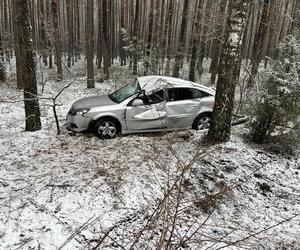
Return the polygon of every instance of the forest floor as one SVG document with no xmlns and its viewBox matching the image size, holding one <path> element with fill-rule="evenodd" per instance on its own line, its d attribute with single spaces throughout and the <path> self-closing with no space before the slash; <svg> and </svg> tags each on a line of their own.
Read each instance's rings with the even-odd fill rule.
<svg viewBox="0 0 300 250">
<path fill-rule="evenodd" d="M 300 249 L 300 159 L 299 152 L 293 155 L 281 153 L 277 146 L 252 144 L 247 138 L 247 130 L 242 124 L 233 128 L 232 137 L 229 142 L 213 146 L 205 145 L 202 141 L 206 131 L 190 131 L 122 136 L 111 140 L 101 140 L 91 134 L 83 134 L 71 135 L 63 129 L 61 135 L 56 135 L 56 128 L 49 100 L 40 100 L 43 130 L 32 132 L 24 132 L 24 111 L 21 92 L 15 88 L 15 81 L 13 80 L 0 87 L 0 249 L 91 249 L 99 243 L 101 249 L 154 249 L 158 245 L 175 249 Z M 81 70 L 77 69 L 78 76 L 69 88 L 64 91 L 59 99 L 62 105 L 58 107 L 59 120 L 62 126 L 66 113 L 74 101 L 85 96 L 107 93 L 123 82 L 131 76 L 115 74 L 115 80 L 96 84 L 96 89 L 86 89 L 85 77 L 80 75 Z M 64 86 L 75 79 L 72 77 L 59 83 L 55 82 L 50 73 L 43 76 L 45 85 L 38 84 L 43 97 L 52 97 Z"/>
</svg>

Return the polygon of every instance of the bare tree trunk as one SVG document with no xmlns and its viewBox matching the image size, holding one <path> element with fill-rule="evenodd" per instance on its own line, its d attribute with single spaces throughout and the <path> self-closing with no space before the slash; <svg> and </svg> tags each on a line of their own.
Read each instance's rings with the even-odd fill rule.
<svg viewBox="0 0 300 250">
<path fill-rule="evenodd" d="M 107 1 L 109 0 L 102 0 L 102 10 L 103 12 L 102 17 L 103 15 L 102 24 L 102 33 L 101 38 L 102 43 L 103 65 L 104 79 L 109 79 L 109 74 L 110 58 L 108 50 L 108 15 L 109 11 Z"/>
<path fill-rule="evenodd" d="M 74 31 L 75 35 L 74 36 L 75 40 L 74 51 L 75 61 L 78 62 L 76 61 L 80 58 L 81 44 L 80 40 L 81 36 L 80 27 L 81 27 L 80 18 L 80 8 L 79 1 L 81 0 L 75 0 L 74 5 L 74 9 L 75 23 L 75 27 Z"/>
<path fill-rule="evenodd" d="M 182 20 L 180 32 L 179 40 L 177 49 L 175 57 L 175 61 L 173 69 L 173 77 L 179 77 L 179 71 L 184 59 L 185 38 L 186 32 L 187 21 L 188 7 L 189 2 L 188 0 L 184 0 L 184 4 L 182 16 Z"/>
<path fill-rule="evenodd" d="M 67 0 L 66 3 L 67 24 L 68 28 L 67 51 L 68 55 L 67 62 L 67 67 L 71 67 L 73 51 L 74 36 L 73 33 L 73 0 Z"/>
<path fill-rule="evenodd" d="M 94 76 L 94 67 L 93 63 L 94 53 L 94 0 L 88 0 L 87 3 L 87 12 L 86 33 L 86 49 L 87 69 L 87 87 L 89 88 L 93 88 L 95 87 Z"/>
<path fill-rule="evenodd" d="M 23 75 L 22 68 L 22 60 L 20 48 L 18 38 L 19 40 L 18 32 L 17 19 L 15 18 L 14 17 L 13 22 L 14 38 L 14 42 L 16 62 L 16 68 L 17 84 L 17 88 L 19 89 L 23 89 L 23 83 L 22 78 L 23 80 L 22 73 Z M 12 1 L 13 10 L 13 16 L 17 16 L 19 11 L 17 6 L 16 1 Z"/>
<path fill-rule="evenodd" d="M 221 50 L 222 43 L 220 42 L 223 41 L 223 37 L 224 33 L 223 29 L 224 25 L 224 19 L 226 7 L 227 0 L 222 0 L 220 4 L 220 8 L 218 22 L 216 30 L 216 36 L 218 36 L 214 39 L 213 44 L 212 56 L 210 68 L 211 76 L 211 85 L 214 85 L 216 80 L 217 73 L 219 62 Z"/>
<path fill-rule="evenodd" d="M 60 35 L 60 28 L 58 20 L 58 3 L 60 3 L 56 0 L 52 0 L 51 4 L 52 14 L 52 18 L 54 33 L 54 42 L 55 52 L 57 71 L 57 80 L 59 81 L 63 79 L 62 60 L 62 53 Z"/>
<path fill-rule="evenodd" d="M 27 131 L 35 131 L 41 129 L 40 112 L 38 99 L 37 94 L 37 87 L 35 65 L 33 57 L 32 40 L 32 31 L 29 19 L 29 10 L 28 8 L 29 4 L 29 0 L 16 0 L 16 5 L 19 13 L 15 16 L 16 20 L 16 28 L 17 26 L 16 34 L 18 37 L 18 41 L 22 60 L 21 64 L 23 74 L 22 75 L 22 79 L 17 79 L 23 81 L 24 91 L 24 95 L 25 115 L 26 119 L 25 124 L 26 124 L 25 129 Z"/>
<path fill-rule="evenodd" d="M 199 34 L 201 31 L 201 12 L 203 5 L 204 4 L 202 0 L 200 0 L 199 4 L 198 2 L 198 7 L 196 11 L 195 20 L 194 31 L 192 35 L 193 36 L 192 43 L 191 57 L 189 71 L 189 80 L 192 81 L 196 81 L 195 76 L 197 60 L 197 56 L 199 39 Z"/>
<path fill-rule="evenodd" d="M 2 35 L 0 30 L 0 81 L 4 81 L 2 82 L 6 81 L 5 67 L 4 62 L 4 56 L 2 44 Z"/>
<path fill-rule="evenodd" d="M 41 54 L 43 58 L 43 63 L 44 63 L 46 67 L 48 63 L 47 58 L 47 52 L 46 54 L 47 44 L 46 28 L 45 25 L 46 27 L 45 9 L 44 0 L 40 0 L 40 4 L 39 6 L 40 10 L 39 17 L 40 33 L 40 43 L 41 43 L 39 47 L 41 50 Z"/>
<path fill-rule="evenodd" d="M 97 36 L 96 54 L 97 58 L 97 68 L 100 69 L 101 67 L 103 54 L 102 56 L 102 37 L 101 39 L 102 33 L 102 1 L 100 0 L 97 1 L 98 5 L 97 22 L 98 29 Z"/>
<path fill-rule="evenodd" d="M 205 52 L 206 46 L 208 42 L 209 34 L 208 29 L 209 31 L 209 27 L 208 22 L 210 25 L 212 17 L 211 19 L 212 12 L 211 10 L 213 6 L 213 1 L 208 0 L 204 2 L 203 14 L 202 15 L 201 22 L 202 24 L 200 36 L 200 43 L 198 53 L 197 51 L 198 57 L 197 65 L 196 67 L 200 76 L 202 75 L 203 71 L 203 61 L 205 56 Z"/>
<path fill-rule="evenodd" d="M 212 122 L 208 134 L 209 141 L 214 142 L 224 142 L 230 138 L 232 116 L 233 114 L 235 87 L 238 82 L 241 62 L 240 56 L 242 39 L 247 7 L 247 1 L 241 0 L 229 0 L 228 7 L 228 19 L 226 22 L 227 25 L 225 29 L 225 43 L 222 50 L 220 60 L 219 69 L 218 71 L 219 75 L 217 85 L 216 95 Z"/>
<path fill-rule="evenodd" d="M 126 65 L 126 51 L 124 49 L 125 43 L 122 37 L 122 29 L 125 29 L 125 5 L 124 1 L 121 1 L 121 10 L 120 25 L 119 36 L 120 42 L 119 40 L 120 48 L 120 56 L 121 66 L 124 65 Z"/>
<path fill-rule="evenodd" d="M 170 65 L 172 46 L 171 47 L 172 41 L 172 18 L 174 14 L 173 11 L 173 0 L 169 0 L 168 3 L 167 20 L 167 38 L 166 59 L 166 68 L 165 73 L 166 75 L 170 75 Z"/>
<path fill-rule="evenodd" d="M 133 46 L 135 50 L 133 53 L 133 75 L 137 75 L 137 65 L 138 57 L 137 52 L 138 36 L 138 30 L 139 12 L 139 5 L 140 1 L 138 0 L 136 1 L 135 10 L 134 26 L 133 31 Z"/>
<path fill-rule="evenodd" d="M 46 7 L 45 22 L 49 25 L 45 26 L 47 27 L 46 38 L 47 42 L 46 46 L 49 52 L 48 51 L 49 63 L 49 69 L 51 69 L 53 68 L 52 51 L 53 43 L 52 45 L 51 37 L 49 33 L 51 33 L 48 31 L 52 30 L 53 26 L 52 25 L 51 8 L 51 3 L 48 2 L 50 1 L 46 1 L 45 6 Z"/>
<path fill-rule="evenodd" d="M 150 10 L 148 24 L 148 31 L 146 47 L 146 53 L 147 59 L 145 63 L 145 66 L 144 75 L 147 75 L 149 71 L 151 51 L 151 43 L 153 35 L 153 13 L 154 3 L 152 0 L 150 3 Z"/>
<path fill-rule="evenodd" d="M 248 86 L 252 86 L 255 82 L 255 78 L 258 72 L 259 63 L 261 62 L 263 53 L 263 48 L 265 37 L 267 34 L 267 29 L 268 29 L 267 25 L 268 9 L 270 0 L 264 0 L 262 10 L 261 20 L 260 21 L 258 30 L 255 36 L 255 45 L 253 49 L 251 60 L 251 74 L 249 78 L 248 85 Z"/>
</svg>

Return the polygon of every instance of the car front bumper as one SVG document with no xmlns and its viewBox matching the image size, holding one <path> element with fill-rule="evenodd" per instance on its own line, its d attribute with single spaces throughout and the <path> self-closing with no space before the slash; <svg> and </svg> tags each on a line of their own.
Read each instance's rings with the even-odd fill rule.
<svg viewBox="0 0 300 250">
<path fill-rule="evenodd" d="M 66 121 L 66 128 L 74 132 L 82 132 L 88 130 L 91 119 L 90 117 L 86 117 L 78 114 L 75 115 L 67 114 Z"/>
</svg>

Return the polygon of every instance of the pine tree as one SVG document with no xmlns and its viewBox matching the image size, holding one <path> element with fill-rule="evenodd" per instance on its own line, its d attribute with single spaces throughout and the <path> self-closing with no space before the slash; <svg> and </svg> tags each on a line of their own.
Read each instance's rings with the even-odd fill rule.
<svg viewBox="0 0 300 250">
<path fill-rule="evenodd" d="M 138 44 L 138 31 L 139 13 L 139 5 L 140 1 L 138 0 L 136 1 L 135 10 L 134 24 L 133 31 L 133 47 L 136 48 L 137 48 Z M 133 75 L 137 75 L 137 71 L 138 55 L 136 52 L 133 52 L 133 68 L 132 66 L 133 71 Z"/>
<path fill-rule="evenodd" d="M 250 126 L 252 135 L 254 141 L 260 143 L 266 140 L 273 131 L 278 126 L 286 127 L 290 123 L 297 125 L 300 114 L 300 41 L 292 36 L 287 36 L 284 40 L 277 48 L 276 56 L 271 69 L 268 73 L 268 78 L 262 85 L 262 86 L 257 94 L 256 102 L 252 111 L 254 113 L 252 122 Z"/>
<path fill-rule="evenodd" d="M 108 47 L 109 37 L 108 39 L 109 34 L 108 29 L 108 16 L 109 12 L 108 3 L 109 0 L 102 0 L 102 32 L 101 41 L 102 47 L 103 63 L 104 79 L 109 79 L 109 74 L 110 60 L 110 56 L 108 51 Z"/>
<path fill-rule="evenodd" d="M 184 0 L 184 4 L 182 18 L 181 26 L 180 31 L 179 40 L 177 50 L 175 57 L 175 60 L 173 70 L 173 74 L 172 72 L 173 77 L 179 77 L 179 71 L 184 58 L 185 39 L 186 33 L 187 19 L 189 2 L 188 0 Z"/>
<path fill-rule="evenodd" d="M 14 46 L 16 61 L 16 68 L 17 84 L 17 88 L 19 89 L 23 89 L 23 78 L 22 73 L 23 75 L 22 68 L 22 58 L 20 48 L 20 44 L 19 40 L 18 40 L 20 36 L 18 33 L 18 27 L 17 18 L 14 18 L 13 21 L 14 40 Z M 15 2 L 17 1 L 12 1 L 12 10 L 13 16 L 17 16 L 19 12 L 17 3 Z"/>
<path fill-rule="evenodd" d="M 270 0 L 264 0 L 262 9 L 262 13 L 257 33 L 255 35 L 255 45 L 253 49 L 251 60 L 251 73 L 248 84 L 249 86 L 253 86 L 254 82 L 255 82 L 255 78 L 258 72 L 258 68 L 260 61 L 261 63 L 263 52 L 263 47 L 265 38 L 267 31 L 267 23 L 268 9 Z"/>
<path fill-rule="evenodd" d="M 5 67 L 3 63 L 4 61 L 4 55 L 2 45 L 2 35 L 0 30 L 0 81 L 4 81 L 6 80 L 5 71 Z"/>
<path fill-rule="evenodd" d="M 59 81 L 63 79 L 62 59 L 62 52 L 60 34 L 60 29 L 58 17 L 59 17 L 59 4 L 58 6 L 59 1 L 57 0 L 52 0 L 51 4 L 52 14 L 52 18 L 54 33 L 54 42 L 55 52 L 57 71 L 57 80 Z"/>
<path fill-rule="evenodd" d="M 235 88 L 236 84 L 238 83 L 240 70 L 241 60 L 240 52 L 244 25 L 245 21 L 247 6 L 247 1 L 241 0 L 229 0 L 228 5 L 228 15 L 227 26 L 225 30 L 225 42 L 221 54 L 218 75 L 219 75 L 217 85 L 216 95 L 213 113 L 213 119 L 208 134 L 209 141 L 214 142 L 222 142 L 227 140 L 230 138 L 231 126 L 233 111 Z"/>
<path fill-rule="evenodd" d="M 93 63 L 94 53 L 94 0 L 88 0 L 87 3 L 87 13 L 86 34 L 86 49 L 87 69 L 87 87 L 89 88 L 93 88 L 95 87 L 94 74 L 94 67 Z"/>
<path fill-rule="evenodd" d="M 17 30 L 15 31 L 17 36 L 18 45 L 20 49 L 20 56 L 22 60 L 20 64 L 22 71 L 22 79 L 18 79 L 18 81 L 22 81 L 24 89 L 24 95 L 25 115 L 26 119 L 25 124 L 26 124 L 25 129 L 27 131 L 35 131 L 41 129 L 40 113 L 38 97 L 37 96 L 37 83 L 36 78 L 35 63 L 33 58 L 32 39 L 32 31 L 29 19 L 29 10 L 28 8 L 29 4 L 29 0 L 16 0 L 16 6 L 18 10 L 18 14 L 16 16 L 16 26 Z"/>
</svg>

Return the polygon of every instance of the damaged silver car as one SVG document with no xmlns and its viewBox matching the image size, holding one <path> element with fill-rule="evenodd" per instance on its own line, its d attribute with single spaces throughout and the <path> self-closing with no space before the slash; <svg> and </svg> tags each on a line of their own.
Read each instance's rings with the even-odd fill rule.
<svg viewBox="0 0 300 250">
<path fill-rule="evenodd" d="M 91 130 L 99 137 L 103 139 L 108 139 L 113 138 L 118 134 L 140 133 L 160 131 L 167 131 L 187 129 L 193 128 L 197 130 L 208 128 L 210 124 L 213 108 L 215 96 L 215 90 L 211 88 L 192 82 L 170 77 L 158 76 L 148 76 L 144 77 L 140 77 L 128 84 L 112 93 L 107 95 L 87 97 L 76 101 L 72 106 L 67 115 L 66 125 L 69 130 L 76 132 L 81 132 Z"/>
</svg>

